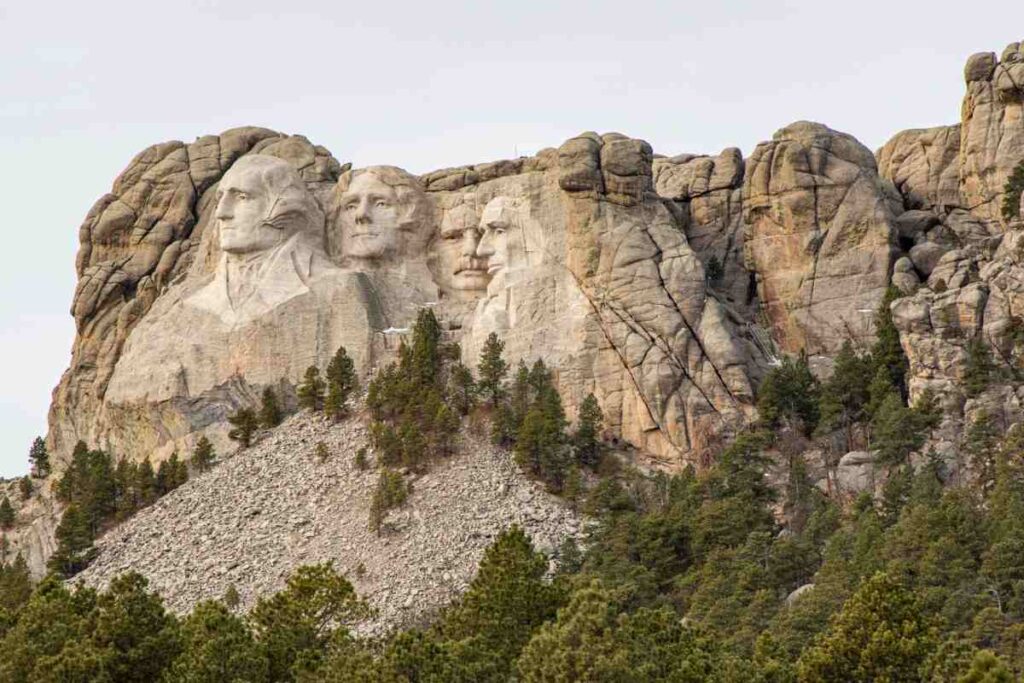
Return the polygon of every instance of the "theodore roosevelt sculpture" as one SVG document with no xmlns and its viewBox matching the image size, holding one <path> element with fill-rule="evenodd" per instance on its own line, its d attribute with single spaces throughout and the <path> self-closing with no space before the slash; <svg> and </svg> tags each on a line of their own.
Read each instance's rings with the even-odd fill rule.
<svg viewBox="0 0 1024 683">
<path fill-rule="evenodd" d="M 484 292 L 490 277 L 487 272 L 487 260 L 476 255 L 481 233 L 474 195 L 470 194 L 464 197 L 460 203 L 443 212 L 436 240 L 432 247 L 432 272 L 441 289 L 445 294 L 464 299 L 474 298 Z"/>
</svg>

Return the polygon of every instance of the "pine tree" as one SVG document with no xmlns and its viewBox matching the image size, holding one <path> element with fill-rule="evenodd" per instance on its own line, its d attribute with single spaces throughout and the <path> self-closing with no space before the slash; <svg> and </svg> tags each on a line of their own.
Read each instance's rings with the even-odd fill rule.
<svg viewBox="0 0 1024 683">
<path fill-rule="evenodd" d="M 478 367 L 479 380 L 478 385 L 481 392 L 490 403 L 492 407 L 496 407 L 503 394 L 503 383 L 508 371 L 508 366 L 502 357 L 504 344 L 492 331 L 486 340 L 482 350 Z"/>
<path fill-rule="evenodd" d="M 514 525 L 498 536 L 485 552 L 476 576 L 460 601 L 450 609 L 438 628 L 449 641 L 461 643 L 476 642 L 475 656 L 487 657 L 498 668 L 488 680 L 510 680 L 512 662 L 537 626 L 553 617 L 565 598 L 561 588 L 545 580 L 548 564 L 548 559 L 534 548 L 531 540 L 518 525 Z"/>
<path fill-rule="evenodd" d="M 206 436 L 201 436 L 197 442 L 192 454 L 191 459 L 192 466 L 199 472 L 204 472 L 210 469 L 216 456 L 212 443 L 208 440 Z"/>
<path fill-rule="evenodd" d="M 577 428 L 573 436 L 573 442 L 574 452 L 577 462 L 592 469 L 596 467 L 600 460 L 602 451 L 599 435 L 602 428 L 603 414 L 595 396 L 591 392 L 580 405 L 578 413 Z"/>
<path fill-rule="evenodd" d="M 285 589 L 269 598 L 261 599 L 250 613 L 249 619 L 257 640 L 269 660 L 269 680 L 279 683 L 294 681 L 297 663 L 312 668 L 324 657 L 331 642 L 340 643 L 349 639 L 347 627 L 368 615 L 368 607 L 356 594 L 350 582 L 335 571 L 331 563 L 300 567 L 289 579 Z"/>
<path fill-rule="evenodd" d="M 819 384 L 810 371 L 805 354 L 801 354 L 797 359 L 784 358 L 780 366 L 771 370 L 765 378 L 760 388 L 758 400 L 758 408 L 761 419 L 767 425 L 773 427 L 783 426 L 809 434 L 815 429 L 819 418 L 818 407 Z"/>
<path fill-rule="evenodd" d="M 933 626 L 913 594 L 895 579 L 885 574 L 877 574 L 862 585 L 831 622 L 815 644 L 801 655 L 799 663 L 799 681 L 918 681 L 919 669 L 937 645 Z"/>
<path fill-rule="evenodd" d="M 272 387 L 266 386 L 262 393 L 259 417 L 259 425 L 266 429 L 271 429 L 277 426 L 281 423 L 283 416 L 281 408 L 277 396 Z"/>
<path fill-rule="evenodd" d="M 175 489 L 187 481 L 188 476 L 188 472 L 186 464 L 180 461 L 177 451 L 174 451 L 168 459 L 159 465 L 156 476 L 156 487 L 158 496 L 164 495 Z"/>
<path fill-rule="evenodd" d="M 27 475 L 19 479 L 19 489 L 23 500 L 27 500 L 32 496 L 33 490 L 33 484 L 30 476 Z"/>
<path fill-rule="evenodd" d="M 9 530 L 13 527 L 15 520 L 15 512 L 8 497 L 5 494 L 0 502 L 0 529 Z"/>
<path fill-rule="evenodd" d="M 251 445 L 253 437 L 259 426 L 259 421 L 254 411 L 249 408 L 242 408 L 228 418 L 229 423 L 232 425 L 232 429 L 228 432 L 228 437 L 232 440 L 238 442 L 243 449 L 247 448 Z"/>
<path fill-rule="evenodd" d="M 174 662 L 164 680 L 194 683 L 267 683 L 269 679 L 268 660 L 245 621 L 231 613 L 232 606 L 212 601 L 204 601 L 196 606 L 181 625 L 182 653 Z"/>
<path fill-rule="evenodd" d="M 893 321 L 891 310 L 891 304 L 902 295 L 897 288 L 891 285 L 887 289 L 880 303 L 875 315 L 875 327 L 876 341 L 872 348 L 871 359 L 876 371 L 880 368 L 884 368 L 888 371 L 891 382 L 903 398 L 907 395 L 905 377 L 909 367 L 909 362 L 901 346 L 898 331 Z"/>
<path fill-rule="evenodd" d="M 891 374 L 888 368 L 884 367 L 878 367 L 868 387 L 868 401 L 866 407 L 866 417 L 873 418 L 878 412 L 882 404 L 890 395 L 894 395 L 902 402 L 899 392 L 892 382 Z"/>
<path fill-rule="evenodd" d="M 998 439 L 999 433 L 993 420 L 987 412 L 982 409 L 965 432 L 963 450 L 984 494 L 988 493 L 994 485 Z"/>
<path fill-rule="evenodd" d="M 382 466 L 371 502 L 369 528 L 378 535 L 388 511 L 393 508 L 403 505 L 409 496 L 409 488 L 399 472 L 390 469 Z"/>
<path fill-rule="evenodd" d="M 436 386 L 440 378 L 440 370 L 442 363 L 442 354 L 441 343 L 442 331 L 439 323 L 431 308 L 423 308 L 419 312 L 412 331 L 412 343 L 410 354 L 412 380 L 417 387 Z"/>
<path fill-rule="evenodd" d="M 156 475 L 148 458 L 138 464 L 136 476 L 136 488 L 138 501 L 141 508 L 150 505 L 157 499 L 158 495 L 156 481 Z"/>
<path fill-rule="evenodd" d="M 93 544 L 94 537 L 87 515 L 76 505 L 72 504 L 65 511 L 55 533 L 57 549 L 48 561 L 48 568 L 62 578 L 67 579 L 78 573 L 88 565 L 97 554 Z"/>
<path fill-rule="evenodd" d="M 324 406 L 325 414 L 334 419 L 339 419 L 347 415 L 347 403 L 351 395 L 358 390 L 359 383 L 355 372 L 354 363 L 347 353 L 344 347 L 340 347 L 328 366 L 326 375 L 327 381 L 327 396 Z"/>
<path fill-rule="evenodd" d="M 911 453 L 923 444 L 923 436 L 914 424 L 912 411 L 906 406 L 894 391 L 885 398 L 872 420 L 871 446 L 877 451 L 877 461 L 884 466 L 893 466 L 906 464 Z"/>
<path fill-rule="evenodd" d="M 460 362 L 455 364 L 451 370 L 449 380 L 449 400 L 455 410 L 462 416 L 468 415 L 475 405 L 479 388 L 476 384 L 470 369 Z"/>
<path fill-rule="evenodd" d="M 724 274 L 724 268 L 721 262 L 715 254 L 712 254 L 707 263 L 705 268 L 706 276 L 706 281 L 710 284 L 717 284 L 722 278 Z"/>
<path fill-rule="evenodd" d="M 843 429 L 847 448 L 852 448 L 852 426 L 865 418 L 865 407 L 868 401 L 872 372 L 870 358 L 862 358 L 855 352 L 851 343 L 847 340 L 841 348 L 834 361 L 833 375 L 821 386 L 819 430 Z"/>
<path fill-rule="evenodd" d="M 1016 165 L 1005 183 L 1003 191 L 1004 195 L 1001 210 L 1002 215 L 1005 220 L 1009 221 L 1019 216 L 1021 195 L 1024 190 L 1024 160 Z"/>
<path fill-rule="evenodd" d="M 325 384 L 320 375 L 319 369 L 315 366 L 309 366 L 305 372 L 304 378 L 297 391 L 298 402 L 300 407 L 314 411 L 322 409 L 325 388 Z"/>
<path fill-rule="evenodd" d="M 45 443 L 42 438 L 36 437 L 31 446 L 29 454 L 29 459 L 33 475 L 37 478 L 44 478 L 49 475 L 51 468 L 49 460 L 49 455 Z"/>
<path fill-rule="evenodd" d="M 993 362 L 991 351 L 979 335 L 968 342 L 965 349 L 967 355 L 964 368 L 963 383 L 965 394 L 969 397 L 976 397 L 988 387 L 995 371 L 995 366 Z"/>
</svg>

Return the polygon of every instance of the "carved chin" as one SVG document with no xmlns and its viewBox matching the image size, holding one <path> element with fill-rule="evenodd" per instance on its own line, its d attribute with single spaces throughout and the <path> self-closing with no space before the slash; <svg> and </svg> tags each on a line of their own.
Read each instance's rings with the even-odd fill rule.
<svg viewBox="0 0 1024 683">
<path fill-rule="evenodd" d="M 393 250 L 393 245 L 386 239 L 379 236 L 357 236 L 350 239 L 347 246 L 347 255 L 352 257 L 366 259 L 374 259 L 383 257 Z"/>
</svg>

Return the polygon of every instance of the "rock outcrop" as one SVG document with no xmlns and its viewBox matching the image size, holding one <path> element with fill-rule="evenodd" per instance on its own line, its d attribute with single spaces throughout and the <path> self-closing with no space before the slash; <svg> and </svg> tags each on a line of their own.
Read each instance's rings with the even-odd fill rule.
<svg viewBox="0 0 1024 683">
<path fill-rule="evenodd" d="M 151 414 L 105 416 L 106 392 L 130 334 L 169 287 L 192 271 L 212 271 L 218 255 L 213 238 L 216 186 L 222 175 L 243 155 L 257 153 L 287 159 L 321 202 L 326 197 L 343 168 L 324 148 L 313 145 L 301 136 L 287 136 L 262 128 L 238 128 L 216 136 L 205 136 L 190 144 L 172 142 L 155 145 L 141 152 L 115 181 L 112 190 L 91 208 L 79 232 L 80 247 L 76 263 L 79 278 L 72 305 L 77 330 L 71 363 L 54 392 L 50 410 L 48 443 L 57 458 L 66 457 L 79 439 L 95 447 L 121 446 L 123 452 L 140 437 L 139 446 L 155 444 L 146 434 L 164 432 L 171 423 Z M 223 411 L 231 408 L 231 388 L 225 388 Z"/>
<path fill-rule="evenodd" d="M 899 201 L 878 176 L 873 154 L 853 138 L 816 123 L 798 122 L 778 131 L 771 141 L 759 144 L 747 163 L 743 186 L 743 209 L 746 226 L 746 267 L 756 274 L 759 298 L 775 339 L 786 352 L 835 353 L 847 338 L 865 344 L 873 334 L 871 314 L 884 294 L 895 257 L 894 205 Z"/>
</svg>

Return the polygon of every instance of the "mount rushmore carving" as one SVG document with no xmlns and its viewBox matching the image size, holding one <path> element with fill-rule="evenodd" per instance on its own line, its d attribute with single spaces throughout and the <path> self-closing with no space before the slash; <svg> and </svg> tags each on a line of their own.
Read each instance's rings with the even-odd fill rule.
<svg viewBox="0 0 1024 683">
<path fill-rule="evenodd" d="M 351 169 L 299 136 L 286 136 L 261 129 L 238 129 L 192 143 L 159 145 L 141 153 L 89 215 L 83 228 L 74 311 L 78 328 L 72 364 L 55 393 L 49 438 L 55 451 L 66 454 L 78 440 L 131 457 L 160 459 L 206 435 L 224 443 L 228 414 L 255 402 L 264 386 L 274 386 L 288 401 L 307 366 L 324 366 L 339 345 L 346 347 L 364 377 L 389 360 L 420 307 L 433 306 L 452 340 L 462 344 L 464 362 L 475 367 L 483 341 L 492 331 L 505 341 L 508 361 L 542 359 L 551 366 L 570 412 L 590 392 L 599 397 L 611 434 L 670 464 L 680 464 L 709 449 L 718 434 L 740 425 L 752 412 L 752 383 L 761 363 L 728 305 L 709 295 L 703 266 L 687 242 L 676 211 L 652 191 L 650 146 L 624 136 L 588 134 L 528 158 L 436 172 L 419 178 L 393 166 Z"/>
</svg>

